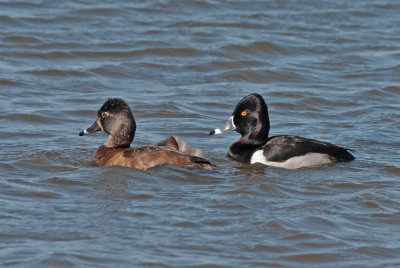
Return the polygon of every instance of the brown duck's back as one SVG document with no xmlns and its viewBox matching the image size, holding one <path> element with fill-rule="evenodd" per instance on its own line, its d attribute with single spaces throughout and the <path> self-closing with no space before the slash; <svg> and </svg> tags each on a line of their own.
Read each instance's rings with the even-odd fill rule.
<svg viewBox="0 0 400 268">
<path fill-rule="evenodd" d="M 111 166 L 122 166 L 134 168 L 141 170 L 146 170 L 150 168 L 167 164 L 176 165 L 182 167 L 189 167 L 207 169 L 211 170 L 216 167 L 207 160 L 203 158 L 182 153 L 165 147 L 157 146 L 144 146 L 133 148 L 111 148 L 101 145 L 97 150 L 94 156 L 94 159 L 97 164 L 102 167 Z"/>
<path fill-rule="evenodd" d="M 169 135 L 166 140 L 162 140 L 155 145 L 162 146 L 167 147 L 167 148 L 181 152 L 185 154 L 188 154 L 192 156 L 203 157 L 202 151 L 197 149 L 193 149 L 190 145 L 175 135 Z"/>
</svg>

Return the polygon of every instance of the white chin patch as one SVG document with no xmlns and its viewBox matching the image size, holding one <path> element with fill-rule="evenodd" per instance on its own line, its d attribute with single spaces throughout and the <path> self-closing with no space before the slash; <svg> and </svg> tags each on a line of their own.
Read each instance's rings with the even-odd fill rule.
<svg viewBox="0 0 400 268">
<path fill-rule="evenodd" d="M 327 164 L 331 164 L 335 161 L 330 156 L 326 154 L 314 153 L 307 153 L 306 155 L 289 158 L 289 159 L 283 162 L 278 162 L 270 161 L 266 160 L 262 150 L 258 150 L 251 156 L 250 164 L 259 163 L 271 166 L 279 167 L 289 169 L 296 169 L 310 167 L 315 167 Z"/>
</svg>

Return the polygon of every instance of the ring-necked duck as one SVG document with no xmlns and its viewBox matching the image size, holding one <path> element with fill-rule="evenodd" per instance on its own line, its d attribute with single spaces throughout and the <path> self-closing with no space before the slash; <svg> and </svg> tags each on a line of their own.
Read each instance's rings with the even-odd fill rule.
<svg viewBox="0 0 400 268">
<path fill-rule="evenodd" d="M 141 170 L 146 170 L 153 167 L 166 164 L 170 164 L 182 167 L 189 167 L 207 169 L 215 169 L 214 165 L 204 158 L 200 157 L 200 151 L 191 149 L 187 144 L 175 136 L 169 136 L 167 140 L 161 142 L 156 145 L 143 146 L 134 148 L 129 148 L 134 138 L 136 129 L 136 123 L 131 110 L 124 100 L 117 98 L 109 98 L 98 111 L 98 115 L 96 120 L 90 127 L 79 133 L 80 136 L 90 133 L 96 132 L 100 130 L 108 134 L 108 140 L 95 151 L 94 160 L 100 167 L 111 166 L 123 166 L 135 168 Z"/>
<path fill-rule="evenodd" d="M 231 146 L 227 155 L 236 160 L 252 164 L 257 163 L 284 168 L 293 169 L 308 167 L 313 167 L 336 162 L 345 162 L 353 160 L 354 156 L 348 152 L 345 148 L 325 142 L 294 136 L 283 135 L 279 136 L 268 137 L 270 126 L 268 108 L 263 98 L 257 94 L 250 94 L 241 100 L 237 105 L 232 115 L 225 125 L 220 129 L 216 129 L 210 132 L 210 135 L 223 133 L 230 130 L 235 130 L 243 136 Z"/>
</svg>

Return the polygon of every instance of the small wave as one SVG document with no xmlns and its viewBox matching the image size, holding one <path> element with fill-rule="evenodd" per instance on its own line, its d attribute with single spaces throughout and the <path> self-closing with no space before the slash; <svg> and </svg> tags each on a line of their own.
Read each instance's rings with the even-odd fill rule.
<svg viewBox="0 0 400 268">
<path fill-rule="evenodd" d="M 43 173 L 48 172 L 69 172 L 85 166 L 87 167 L 91 165 L 90 161 L 83 159 L 87 155 L 81 156 L 79 153 L 78 158 L 76 151 L 69 151 L 65 149 L 60 149 L 60 151 L 52 150 L 41 150 L 30 152 L 25 152 L 16 154 L 13 160 L 14 166 L 20 169 L 26 169 L 37 170 Z M 86 159 L 90 159 L 89 155 Z M 93 152 L 88 152 L 89 154 Z"/>
<path fill-rule="evenodd" d="M 320 263 L 318 262 L 324 263 L 328 263 L 332 261 L 336 261 L 341 258 L 342 258 L 342 254 L 335 254 L 331 252 L 327 252 L 329 253 L 314 253 L 294 254 L 286 255 L 279 258 L 281 259 L 293 262 L 297 264 L 302 263 Z"/>
<path fill-rule="evenodd" d="M 171 26 L 176 27 L 180 27 L 201 28 L 214 28 L 212 29 L 219 28 L 224 28 L 253 29 L 263 29 L 266 27 L 262 24 L 246 22 L 225 23 L 213 22 L 208 22 L 188 21 L 181 21 L 171 25 Z"/>
<path fill-rule="evenodd" d="M 14 196 L 21 196 L 25 198 L 34 198 L 34 199 L 38 198 L 49 199 L 55 199 L 64 197 L 60 194 L 54 192 L 44 191 L 14 191 L 16 192 L 7 193 L 5 194 L 10 194 Z"/>
<path fill-rule="evenodd" d="M 22 36 L 16 35 L 14 36 L 10 36 L 3 38 L 3 41 L 7 42 L 18 43 L 30 43 L 28 44 L 36 43 L 40 43 L 43 41 L 39 39 L 34 37 L 26 36 Z"/>
<path fill-rule="evenodd" d="M 383 167 L 385 171 L 386 170 L 388 172 L 393 173 L 395 175 L 400 175 L 400 167 L 398 166 L 388 165 Z"/>
<path fill-rule="evenodd" d="M 80 49 L 85 46 L 84 45 L 78 42 L 74 42 L 72 41 L 70 42 L 57 42 L 41 43 L 33 46 L 32 48 L 42 51 L 44 50 L 44 51 L 48 50 L 52 53 L 57 52 L 62 52 L 68 54 L 64 56 L 68 57 L 69 56 L 67 51 L 73 49 Z"/>
<path fill-rule="evenodd" d="M 127 78 L 129 77 L 129 73 L 124 70 L 124 68 L 119 66 L 115 66 L 107 65 L 108 66 L 104 66 L 90 70 L 91 72 L 96 74 L 99 75 L 108 77 Z"/>
<path fill-rule="evenodd" d="M 52 51 L 50 52 L 15 52 L 9 53 L 10 55 L 23 58 L 27 57 L 30 58 L 49 59 L 71 59 L 76 57 L 74 56 L 70 53 L 62 51 Z"/>
<path fill-rule="evenodd" d="M 199 226 L 200 225 L 195 222 L 191 221 L 182 221 L 174 224 L 173 225 L 177 227 L 190 228 L 198 228 Z"/>
<path fill-rule="evenodd" d="M 222 47 L 219 51 L 220 51 L 227 56 L 236 55 L 250 55 L 257 56 L 255 55 L 276 54 L 287 54 L 288 52 L 285 48 L 279 45 L 270 42 L 262 41 L 258 41 L 248 44 L 240 44 L 242 45 L 233 44 L 226 46 Z"/>
<path fill-rule="evenodd" d="M 119 13 L 120 15 L 122 11 L 121 10 L 123 9 L 107 7 L 102 8 L 100 7 L 98 8 L 83 8 L 75 10 L 72 12 L 70 13 L 74 15 L 74 16 L 78 15 L 83 16 L 91 15 L 100 16 L 118 16 Z"/>
<path fill-rule="evenodd" d="M 214 1 L 205 0 L 207 1 L 201 0 L 182 1 L 178 0 L 171 0 L 173 1 L 162 2 L 160 3 L 160 7 L 164 10 L 166 9 L 171 10 L 169 9 L 178 10 L 186 10 L 191 8 L 200 9 L 205 9 L 216 8 L 219 6 L 212 3 Z"/>
<path fill-rule="evenodd" d="M 5 119 L 13 121 L 17 121 L 35 123 L 44 123 L 48 124 L 52 122 L 54 123 L 58 120 L 57 119 L 52 117 L 36 114 L 28 114 L 16 113 L 12 113 L 10 114 L 2 115 L 1 114 L 0 119 Z"/>
<path fill-rule="evenodd" d="M 382 90 L 385 92 L 392 93 L 398 95 L 400 94 L 400 87 L 398 86 L 387 86 L 389 87 L 384 87 Z"/>
<path fill-rule="evenodd" d="M 50 69 L 48 70 L 40 70 L 28 71 L 24 71 L 24 73 L 37 75 L 42 76 L 51 76 L 66 77 L 70 76 L 77 77 L 87 77 L 90 75 L 87 73 L 82 71 L 70 70 L 64 70 Z"/>
<path fill-rule="evenodd" d="M 256 67 L 265 66 L 263 62 L 256 60 L 239 60 L 235 61 L 234 60 L 230 61 L 214 61 L 210 63 L 218 68 L 232 69 L 241 68 L 249 68 Z"/>
<path fill-rule="evenodd" d="M 4 24 L 14 26 L 22 26 L 23 24 L 19 19 L 15 19 L 9 16 L 3 16 L 5 15 L 1 16 L 0 17 L 0 24 Z"/>
<path fill-rule="evenodd" d="M 257 70 L 249 69 L 247 70 L 236 70 L 225 72 L 219 75 L 220 78 L 225 80 L 232 81 L 247 81 L 257 83 L 264 83 L 272 81 L 289 82 L 295 82 L 304 81 L 304 78 L 300 75 L 295 73 L 289 72 L 279 72 L 267 70 Z"/>
<path fill-rule="evenodd" d="M 146 49 L 127 51 L 81 51 L 73 52 L 72 54 L 78 57 L 89 58 L 100 58 L 104 57 L 109 58 L 107 57 L 118 58 L 132 57 L 145 56 L 155 56 L 178 57 L 191 57 L 198 56 L 202 55 L 202 52 L 196 49 L 192 48 L 150 48 Z"/>
<path fill-rule="evenodd" d="M 3 86 L 16 86 L 20 84 L 14 81 L 1 79 L 0 80 L 0 85 Z"/>
<path fill-rule="evenodd" d="M 54 177 L 47 179 L 44 181 L 48 183 L 55 184 L 65 186 L 87 186 L 88 184 L 82 181 L 80 181 L 64 178 L 57 177 Z"/>
</svg>

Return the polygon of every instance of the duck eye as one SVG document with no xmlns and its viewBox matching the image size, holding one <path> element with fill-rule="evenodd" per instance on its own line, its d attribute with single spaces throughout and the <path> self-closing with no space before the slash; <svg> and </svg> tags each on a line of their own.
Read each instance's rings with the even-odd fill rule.
<svg viewBox="0 0 400 268">
<path fill-rule="evenodd" d="M 241 116 L 246 116 L 247 114 L 247 112 L 246 111 L 242 111 L 241 114 Z"/>
<path fill-rule="evenodd" d="M 105 118 L 106 117 L 110 114 L 107 112 L 102 112 L 101 115 L 101 117 Z"/>
</svg>

